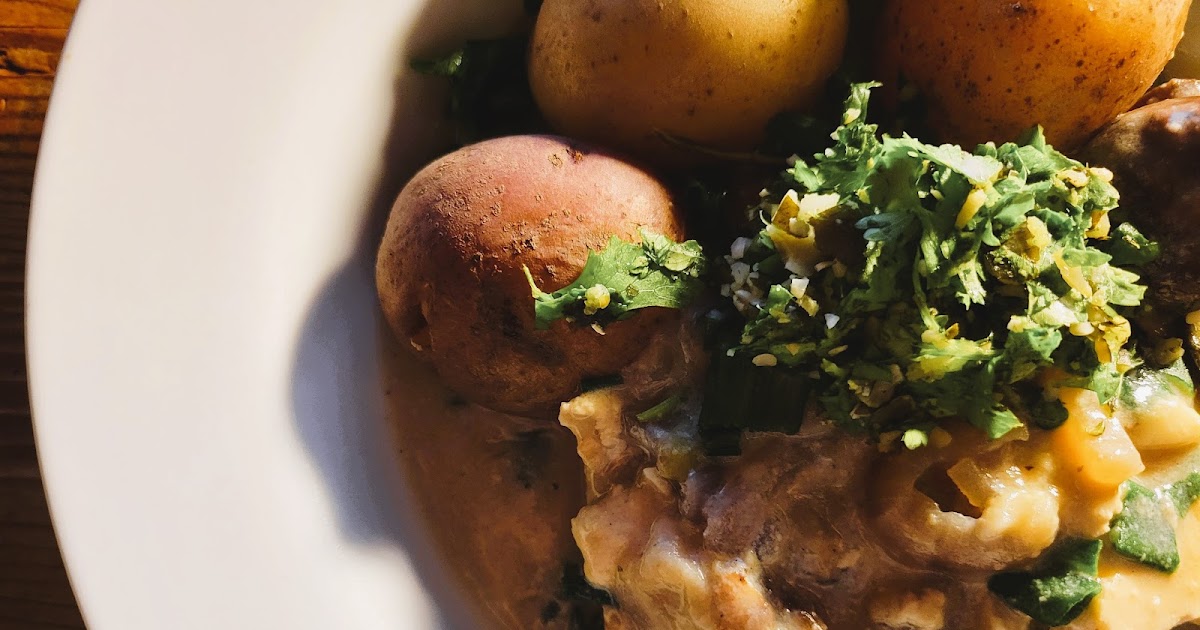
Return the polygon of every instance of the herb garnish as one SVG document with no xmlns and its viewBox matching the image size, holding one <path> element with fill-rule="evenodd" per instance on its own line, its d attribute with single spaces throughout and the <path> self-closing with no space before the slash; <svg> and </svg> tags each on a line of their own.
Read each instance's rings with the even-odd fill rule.
<svg viewBox="0 0 1200 630">
<path fill-rule="evenodd" d="M 1004 572 L 993 575 L 988 581 L 988 588 L 1011 607 L 1024 613 L 1036 621 L 1053 627 L 1067 624 L 1081 614 L 1095 596 L 1101 592 L 1102 586 L 1098 578 L 1098 562 L 1102 544 L 1099 540 L 1073 540 L 1062 543 L 1043 556 L 1038 567 L 1031 571 Z"/>
<path fill-rule="evenodd" d="M 1132 330 L 1122 311 L 1139 305 L 1146 290 L 1135 273 L 1113 264 L 1115 255 L 1124 263 L 1141 262 L 1154 248 L 1129 224 L 1115 227 L 1120 243 L 1106 253 L 1098 247 L 1114 233 L 1108 214 L 1119 200 L 1107 171 L 1087 167 L 1054 150 L 1037 128 L 1021 143 L 980 145 L 972 154 L 951 145 L 933 146 L 909 137 L 881 137 L 866 117 L 872 83 L 853 86 L 834 145 L 809 162 L 797 160 L 779 187 L 790 189 L 778 205 L 772 197 L 759 208 L 766 226 L 754 239 L 739 239 L 728 258 L 732 280 L 725 291 L 747 320 L 740 341 L 728 350 L 766 369 L 796 368 L 810 375 L 826 415 L 846 429 L 877 434 L 897 430 L 924 430 L 940 419 L 960 416 L 997 439 L 1033 418 L 1048 429 L 1062 422 L 1066 410 L 1040 386 L 1051 367 L 1064 373 L 1058 384 L 1091 388 L 1106 402 L 1114 397 L 1129 360 L 1125 347 Z"/>
<path fill-rule="evenodd" d="M 1186 477 L 1164 488 L 1163 492 L 1172 502 L 1180 517 L 1185 517 L 1195 502 L 1200 499 L 1200 473 L 1193 472 Z"/>
<path fill-rule="evenodd" d="M 1200 473 L 1192 473 L 1177 482 L 1163 486 L 1153 491 L 1132 481 L 1126 482 L 1122 510 L 1112 521 L 1109 537 L 1115 551 L 1133 560 L 1167 573 L 1175 573 L 1181 561 L 1178 549 L 1173 512 L 1181 518 L 1186 516 L 1192 506 L 1200 497 Z"/>
<path fill-rule="evenodd" d="M 553 322 L 564 319 L 573 323 L 591 325 L 599 330 L 605 325 L 628 317 L 636 310 L 649 307 L 681 308 L 691 303 L 704 289 L 702 280 L 707 264 L 700 246 L 695 240 L 677 243 L 662 235 L 641 230 L 642 243 L 631 243 L 613 236 L 604 250 L 597 252 L 590 251 L 583 270 L 573 283 L 553 293 L 546 293 L 538 288 L 529 270 L 525 269 L 535 302 L 536 328 L 546 330 Z"/>
<path fill-rule="evenodd" d="M 1109 536 L 1114 550 L 1123 556 L 1171 574 L 1179 568 L 1180 560 L 1174 526 L 1167 519 L 1163 504 L 1156 493 L 1130 480 L 1126 485 L 1122 511 L 1113 519 Z"/>
<path fill-rule="evenodd" d="M 1162 368 L 1156 369 L 1143 365 L 1128 371 L 1122 382 L 1117 402 L 1118 406 L 1128 409 L 1135 409 L 1149 405 L 1156 399 L 1166 396 L 1185 396 L 1189 398 L 1195 397 L 1195 388 L 1188 368 L 1181 357 L 1173 363 Z"/>
</svg>

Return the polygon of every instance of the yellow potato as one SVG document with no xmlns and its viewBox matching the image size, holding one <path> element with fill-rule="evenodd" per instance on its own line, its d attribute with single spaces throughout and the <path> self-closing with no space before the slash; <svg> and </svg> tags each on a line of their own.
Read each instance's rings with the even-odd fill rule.
<svg viewBox="0 0 1200 630">
<path fill-rule="evenodd" d="M 531 43 L 530 80 L 537 103 L 553 127 L 563 134 L 605 144 L 661 161 L 680 160 L 688 155 L 662 141 L 654 132 L 658 130 L 708 146 L 729 151 L 755 148 L 770 117 L 782 111 L 805 108 L 820 92 L 824 82 L 840 64 L 848 23 L 846 0 L 546 0 L 540 11 Z"/>
<path fill-rule="evenodd" d="M 894 86 L 900 76 L 908 78 L 921 90 L 929 107 L 929 123 L 943 140 L 970 145 L 989 140 L 1010 141 L 1035 124 L 1043 124 L 1050 142 L 1067 150 L 1085 141 L 1093 132 L 1130 107 L 1162 71 L 1180 38 L 1191 0 L 888 0 L 883 19 L 882 76 Z"/>
<path fill-rule="evenodd" d="M 1069 478 L 1073 478 L 1081 490 L 1100 494 L 1113 491 L 1126 481 L 1145 469 L 1141 456 L 1119 421 L 1108 413 L 1095 392 L 1076 388 L 1062 388 L 1059 392 L 1060 399 L 1067 408 L 1068 417 L 1064 424 L 1051 433 L 1051 451 L 1061 463 Z"/>
<path fill-rule="evenodd" d="M 1128 414 L 1128 419 L 1132 421 L 1127 427 L 1128 434 L 1135 446 L 1142 452 L 1190 447 L 1200 442 L 1200 415 L 1195 408 L 1191 396 L 1162 394 L 1152 403 L 1132 409 Z"/>
</svg>

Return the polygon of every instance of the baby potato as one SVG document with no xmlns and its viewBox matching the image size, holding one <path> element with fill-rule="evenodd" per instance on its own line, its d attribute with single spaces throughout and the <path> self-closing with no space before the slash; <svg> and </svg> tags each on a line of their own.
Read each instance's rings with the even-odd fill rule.
<svg viewBox="0 0 1200 630">
<path fill-rule="evenodd" d="M 1148 92 L 1150 104 L 1122 114 L 1098 133 L 1081 151 L 1081 157 L 1096 165 L 1108 168 L 1114 173 L 1114 183 L 1121 192 L 1120 212 L 1160 246 L 1161 254 L 1138 271 L 1150 288 L 1149 298 L 1173 311 L 1190 311 L 1200 306 L 1200 234 L 1196 231 L 1200 218 L 1200 124 L 1200 96 L 1188 96 L 1196 91 L 1198 86 L 1189 81 L 1173 81 Z"/>
<path fill-rule="evenodd" d="M 767 121 L 780 111 L 803 109 L 819 95 L 825 81 L 840 64 L 848 26 L 847 0 L 546 0 L 540 10 L 531 42 L 530 81 L 536 101 L 553 128 L 563 134 L 617 147 L 660 162 L 676 162 L 696 157 L 664 142 L 656 130 L 721 150 L 748 150 L 760 143 Z"/>
<path fill-rule="evenodd" d="M 638 242 L 640 227 L 682 241 L 683 223 L 668 191 L 649 174 L 625 161 L 565 139 L 547 136 L 515 136 L 486 141 L 460 149 L 429 164 L 406 185 L 394 204 L 377 258 L 376 283 L 386 321 L 397 336 L 429 359 L 446 384 L 465 398 L 489 408 L 518 415 L 554 417 L 559 404 L 578 393 L 582 379 L 613 374 L 635 358 L 661 326 L 675 318 L 667 310 L 647 309 L 605 328 L 605 335 L 558 320 L 549 330 L 535 330 L 533 296 L 523 269 L 526 265 L 540 288 L 551 292 L 572 283 L 582 270 L 589 250 L 602 250 L 612 235 Z"/>
<path fill-rule="evenodd" d="M 1191 0 L 888 0 L 882 22 L 883 44 L 880 63 L 884 82 L 894 85 L 904 76 L 919 88 L 928 106 L 928 123 L 943 140 L 971 146 L 982 141 L 1011 141 L 1033 125 L 1041 123 L 1050 142 L 1066 150 L 1083 143 L 1092 133 L 1132 105 L 1161 72 L 1181 38 Z"/>
</svg>

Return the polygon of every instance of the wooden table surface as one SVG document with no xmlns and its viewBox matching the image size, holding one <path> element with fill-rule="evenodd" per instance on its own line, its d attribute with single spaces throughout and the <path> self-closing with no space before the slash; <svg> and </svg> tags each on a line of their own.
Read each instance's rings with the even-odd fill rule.
<svg viewBox="0 0 1200 630">
<path fill-rule="evenodd" d="M 26 378 L 23 309 L 25 253 L 31 187 L 37 148 L 59 54 L 78 0 L 0 0 L 0 630 L 37 630 L 85 627 L 67 580 L 48 513 L 35 452 Z"/>
</svg>

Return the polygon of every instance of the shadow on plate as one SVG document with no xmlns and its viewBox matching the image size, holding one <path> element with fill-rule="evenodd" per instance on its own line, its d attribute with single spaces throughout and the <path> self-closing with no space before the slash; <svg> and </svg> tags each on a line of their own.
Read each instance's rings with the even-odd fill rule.
<svg viewBox="0 0 1200 630">
<path fill-rule="evenodd" d="M 374 284 L 374 255 L 392 202 L 408 178 L 424 163 L 448 149 L 449 125 L 436 123 L 445 103 L 444 82 L 415 74 L 406 67 L 396 82 L 395 101 L 380 178 L 352 259 L 328 280 L 309 309 L 295 351 L 292 375 L 292 401 L 297 432 L 328 487 L 342 534 L 351 544 L 389 543 L 405 551 L 424 586 L 440 607 L 442 628 L 469 628 L 474 621 L 432 543 L 396 458 L 383 389 L 385 353 L 394 348 L 379 317 Z M 469 37 L 488 37 L 515 24 L 521 13 L 521 0 L 507 0 L 513 7 L 491 8 L 481 13 L 479 0 L 428 0 L 396 53 L 399 61 L 444 52 Z M 495 20 L 496 13 L 510 13 L 514 19 Z"/>
</svg>

